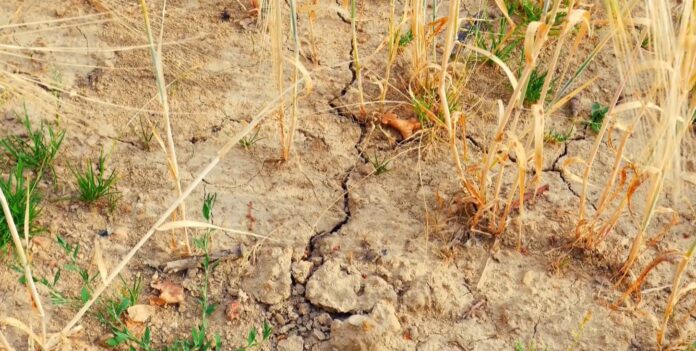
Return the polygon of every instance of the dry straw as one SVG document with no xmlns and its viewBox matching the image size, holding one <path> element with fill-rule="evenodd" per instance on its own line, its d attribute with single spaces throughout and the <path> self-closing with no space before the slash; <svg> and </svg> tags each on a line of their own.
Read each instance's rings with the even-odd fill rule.
<svg viewBox="0 0 696 351">
<path fill-rule="evenodd" d="M 168 101 L 167 85 L 165 81 L 161 56 L 162 35 L 164 26 L 164 16 L 166 9 L 166 0 L 163 4 L 162 11 L 162 20 L 159 45 L 157 50 L 155 44 L 149 18 L 147 6 L 144 0 L 140 0 L 140 4 L 143 15 L 153 65 L 155 72 L 156 81 L 162 109 L 167 143 L 167 158 L 170 171 L 176 187 L 177 195 L 181 195 L 182 190 L 178 164 L 170 119 L 170 109 Z M 187 229 L 184 228 L 184 236 L 186 254 L 191 254 L 191 249 Z M 179 208 L 179 215 L 185 221 L 185 204 L 182 202 Z"/>
</svg>

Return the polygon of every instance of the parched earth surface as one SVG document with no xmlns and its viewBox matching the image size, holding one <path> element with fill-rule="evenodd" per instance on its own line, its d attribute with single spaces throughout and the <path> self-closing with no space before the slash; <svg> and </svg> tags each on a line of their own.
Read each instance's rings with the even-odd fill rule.
<svg viewBox="0 0 696 351">
<path fill-rule="evenodd" d="M 216 231 L 211 252 L 222 257 L 211 278 L 211 297 L 218 307 L 209 324 L 230 349 L 242 346 L 249 329 L 269 321 L 274 334 L 261 350 L 512 350 L 516 344 L 550 350 L 651 350 L 667 298 L 675 264 L 657 266 L 643 286 L 642 299 L 610 308 L 622 291 L 614 286 L 616 272 L 628 251 L 640 217 L 626 214 L 605 241 L 593 253 L 570 250 L 565 244 L 573 238 L 581 188 L 560 169 L 567 158 L 588 155 L 596 137 L 564 110 L 553 123 L 560 131 L 576 123 L 576 135 L 566 143 L 545 145 L 545 169 L 542 180 L 549 188 L 526 209 L 522 250 L 517 250 L 517 224 L 498 238 L 466 230 L 451 209 L 461 191 L 447 145 L 427 136 L 396 144 L 397 134 L 374 128 L 356 113 L 356 73 L 353 65 L 349 13 L 338 4 L 327 2 L 318 8 L 312 47 L 306 13 L 299 18 L 303 61 L 315 85 L 311 94 L 299 101 L 299 123 L 290 161 L 281 163 L 276 119 L 271 115 L 258 128 L 258 141 L 248 148 L 235 147 L 186 201 L 187 218 L 199 220 L 204 193 L 218 193 L 213 217 L 216 225 L 267 235 L 265 240 Z M 101 247 L 107 271 L 113 268 L 177 196 L 163 150 L 147 132 L 148 119 L 163 133 L 163 122 L 140 10 L 135 2 L 112 0 L 33 2 L 9 0 L 0 4 L 0 25 L 28 24 L 0 29 L 0 65 L 4 92 L 14 93 L 2 101 L 0 137 L 23 131 L 15 113 L 25 104 L 32 122 L 43 120 L 67 131 L 56 165 L 56 184 L 42 184 L 45 196 L 39 222 L 47 230 L 35 240 L 31 254 L 38 275 L 49 276 L 67 260 L 54 240 L 58 235 L 81 246 L 80 260 L 90 266 L 95 246 Z M 237 1 L 168 0 L 162 50 L 170 100 L 172 128 L 183 185 L 189 184 L 225 143 L 276 97 L 267 36 L 258 32 L 255 17 Z M 200 317 L 198 298 L 203 281 L 202 271 L 194 266 L 175 271 L 164 269 L 167 263 L 180 258 L 169 233 L 158 232 L 144 245 L 122 274 L 126 283 L 140 277 L 145 284 L 141 303 L 157 293 L 148 284 L 162 278 L 183 286 L 186 300 L 177 306 L 158 307 L 148 321 L 156 346 L 187 336 Z M 510 93 L 502 74 L 490 66 L 474 73 L 471 90 L 480 93 L 468 122 L 467 159 L 477 163 L 495 124 L 495 100 Z M 372 78 L 382 76 L 386 54 L 380 46 L 387 33 L 389 2 L 379 1 L 361 4 L 358 38 L 368 102 L 377 98 Z M 101 148 L 108 152 L 110 168 L 118 171 L 120 200 L 114 210 L 73 201 L 76 190 L 70 168 L 97 157 Z M 685 248 L 694 238 L 694 212 L 685 205 L 675 205 L 677 222 L 661 242 L 646 249 L 637 266 L 642 269 L 661 251 Z M 7 259 L 0 269 L 1 315 L 30 321 L 27 297 Z M 596 59 L 585 74 L 603 77 L 582 95 L 579 118 L 586 118 L 592 101 L 607 102 L 617 83 L 609 76 L 614 59 L 609 53 Z M 80 322 L 85 330 L 62 343 L 63 350 L 98 349 L 107 332 L 90 313 Z M 693 340 L 696 336 L 696 319 L 686 312 L 695 301 L 688 295 L 678 308 L 668 339 Z M 602 185 L 613 164 L 611 146 L 605 146 L 589 181 Z M 51 330 L 59 330 L 74 314 L 75 309 L 50 307 Z M 407 91 L 390 93 L 394 111 L 408 119 Z M 153 31 L 159 34 L 161 2 L 150 2 Z M 389 171 L 376 175 L 370 159 L 390 158 Z M 63 291 L 79 291 L 79 279 L 66 274 L 61 283 Z M 673 215 L 659 214 L 651 228 L 657 233 L 671 222 Z M 463 16 L 474 16 L 483 6 L 474 2 L 464 5 Z M 23 346 L 26 338 L 5 328 L 10 343 Z M 590 188 L 588 212 L 599 197 L 599 188 Z M 600 39 L 590 36 L 582 48 L 588 52 Z M 691 186 L 682 195 L 693 202 L 696 193 Z M 284 54 L 291 56 L 292 41 L 286 36 Z M 688 284 L 696 278 L 693 267 L 684 276 Z M 642 208 L 639 191 L 633 209 L 638 214 Z M 406 63 L 396 63 L 394 75 L 398 78 Z M 117 282 L 106 295 L 117 293 Z M 502 184 L 509 189 L 514 178 Z"/>
</svg>

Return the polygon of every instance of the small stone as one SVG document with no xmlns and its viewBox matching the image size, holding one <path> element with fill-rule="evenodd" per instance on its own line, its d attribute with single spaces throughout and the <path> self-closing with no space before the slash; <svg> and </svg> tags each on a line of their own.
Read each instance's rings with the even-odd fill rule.
<svg viewBox="0 0 696 351">
<path fill-rule="evenodd" d="M 36 236 L 32 238 L 31 237 L 32 248 L 35 253 L 35 249 L 40 249 L 44 250 L 49 248 L 52 241 L 50 238 L 43 236 Z"/>
<path fill-rule="evenodd" d="M 298 306 L 298 313 L 303 316 L 308 315 L 310 311 L 310 307 L 308 303 L 303 303 Z"/>
<path fill-rule="evenodd" d="M 286 320 L 284 316 L 280 314 L 276 314 L 275 313 L 274 318 L 278 325 L 285 325 L 286 321 Z"/>
<path fill-rule="evenodd" d="M 371 174 L 374 170 L 374 167 L 370 164 L 360 164 L 357 168 L 358 173 L 363 176 L 367 176 Z"/>
<path fill-rule="evenodd" d="M 293 294 L 296 295 L 304 295 L 306 289 L 305 289 L 304 285 L 298 284 L 296 284 L 293 288 Z"/>
<path fill-rule="evenodd" d="M 311 257 L 310 259 L 313 265 L 313 266 L 317 267 L 323 264 L 323 258 L 320 256 L 313 256 L 315 257 Z"/>
<path fill-rule="evenodd" d="M 296 311 L 290 310 L 287 315 L 290 320 L 295 321 L 299 318 L 299 316 Z"/>
<path fill-rule="evenodd" d="M 304 284 L 309 276 L 313 267 L 312 262 L 306 261 L 300 261 L 292 264 L 291 268 L 292 270 L 292 276 L 297 283 Z"/>
<path fill-rule="evenodd" d="M 128 237 L 128 230 L 124 227 L 117 227 L 113 232 L 111 236 L 110 237 L 117 241 L 125 241 Z"/>
<path fill-rule="evenodd" d="M 327 313 L 325 312 L 318 315 L 318 316 L 314 318 L 314 322 L 316 325 L 323 326 L 330 326 L 332 321 L 332 320 L 331 316 Z"/>
<path fill-rule="evenodd" d="M 569 107 L 572 117 L 578 117 L 582 110 L 582 105 L 581 101 L 579 97 L 575 96 L 576 97 L 571 98 L 569 102 Z"/>
<path fill-rule="evenodd" d="M 291 323 L 286 325 L 285 325 L 278 330 L 278 333 L 282 335 L 285 334 L 286 334 L 292 329 L 296 327 L 296 325 L 295 323 Z"/>
<path fill-rule="evenodd" d="M 396 316 L 394 307 L 390 303 L 379 302 L 375 306 L 370 315 L 354 315 L 345 320 L 336 320 L 332 323 L 331 330 L 331 344 L 335 349 L 345 351 L 355 351 L 378 350 L 381 342 L 391 337 L 398 337 L 400 334 L 401 326 Z"/>
<path fill-rule="evenodd" d="M 241 289 L 238 290 L 238 295 L 237 295 L 240 301 L 240 302 L 244 303 L 244 302 L 248 301 L 249 297 L 247 293 Z"/>
<path fill-rule="evenodd" d="M 297 335 L 293 335 L 284 340 L 280 340 L 277 345 L 277 351 L 302 351 L 304 348 L 304 343 L 301 337 Z"/>
<path fill-rule="evenodd" d="M 301 333 L 303 333 L 307 331 L 307 328 L 303 326 L 299 326 L 301 327 L 298 327 L 298 331 Z"/>
<path fill-rule="evenodd" d="M 528 286 L 529 287 L 533 287 L 534 273 L 533 271 L 527 271 L 524 275 L 522 280 L 524 285 Z"/>
<path fill-rule="evenodd" d="M 314 329 L 313 332 L 313 334 L 317 339 L 322 341 L 327 339 L 327 336 L 321 331 L 317 329 Z"/>
</svg>

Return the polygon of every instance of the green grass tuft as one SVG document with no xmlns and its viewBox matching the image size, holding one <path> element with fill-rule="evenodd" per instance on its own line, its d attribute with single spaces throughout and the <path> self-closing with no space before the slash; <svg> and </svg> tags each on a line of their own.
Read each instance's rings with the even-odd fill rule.
<svg viewBox="0 0 696 351">
<path fill-rule="evenodd" d="M 253 135 L 250 135 L 246 136 L 239 140 L 239 143 L 245 150 L 249 150 L 254 144 L 260 140 L 264 139 L 263 138 L 258 136 L 259 132 L 258 128 Z"/>
<path fill-rule="evenodd" d="M 6 179 L 0 178 L 0 186 L 7 200 L 10 211 L 20 237 L 24 237 L 24 229 L 25 217 L 27 214 L 27 194 L 29 201 L 29 206 L 28 210 L 29 218 L 29 231 L 30 235 L 36 233 L 35 220 L 40 211 L 39 206 L 40 199 L 38 195 L 32 187 L 27 187 L 26 181 L 23 175 L 24 171 L 23 163 L 19 162 L 16 166 L 13 172 L 8 175 Z M 0 210 L 0 249 L 3 249 L 11 239 L 10 230 L 5 217 L 4 211 Z"/>
<path fill-rule="evenodd" d="M 105 168 L 106 158 L 102 150 L 96 164 L 96 170 L 92 164 L 88 164 L 84 169 L 76 169 L 70 168 L 76 179 L 79 192 L 79 199 L 88 203 L 92 203 L 100 199 L 105 198 L 114 199 L 118 193 L 111 188 L 117 183 L 117 176 L 114 170 L 108 176 Z"/>
<path fill-rule="evenodd" d="M 48 169 L 55 176 L 53 163 L 57 155 L 65 135 L 65 131 L 55 131 L 53 128 L 42 123 L 38 129 L 33 130 L 25 105 L 23 123 L 27 133 L 26 137 L 12 135 L 0 140 L 0 146 L 4 152 L 6 154 L 17 163 L 21 163 L 28 169 L 35 171 L 37 177 L 36 182 L 38 182 Z"/>
<path fill-rule="evenodd" d="M 525 104 L 534 104 L 539 100 L 541 95 L 541 91 L 543 87 L 544 81 L 548 73 L 546 72 L 541 73 L 536 67 L 532 72 L 529 79 L 525 93 L 524 100 Z"/>
<path fill-rule="evenodd" d="M 378 175 L 385 173 L 390 170 L 388 169 L 390 161 L 387 157 L 381 158 L 380 159 L 376 153 L 372 157 L 368 157 L 368 159 L 375 171 L 375 174 Z"/>
</svg>

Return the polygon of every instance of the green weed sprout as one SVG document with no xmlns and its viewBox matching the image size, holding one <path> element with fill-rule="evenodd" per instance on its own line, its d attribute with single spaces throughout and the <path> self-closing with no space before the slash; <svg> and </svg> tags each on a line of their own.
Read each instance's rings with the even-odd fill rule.
<svg viewBox="0 0 696 351">
<path fill-rule="evenodd" d="M 585 122 L 595 134 L 600 132 L 601 127 L 604 119 L 609 109 L 608 107 L 596 102 L 592 104 L 591 110 L 590 117 L 589 121 Z"/>
<path fill-rule="evenodd" d="M 65 135 L 65 131 L 55 131 L 51 126 L 47 126 L 42 122 L 39 128 L 34 130 L 29 119 L 27 110 L 25 105 L 23 122 L 27 135 L 26 137 L 11 135 L 0 140 L 0 148 L 12 159 L 17 163 L 21 163 L 27 168 L 36 172 L 36 183 L 40 180 L 47 169 L 55 176 L 55 170 L 53 165 Z"/>
<path fill-rule="evenodd" d="M 7 199 L 12 217 L 19 233 L 23 235 L 25 231 L 25 218 L 28 213 L 29 220 L 29 226 L 28 231 L 30 235 L 36 232 L 34 222 L 40 211 L 39 206 L 40 198 L 33 188 L 27 186 L 26 181 L 23 175 L 24 171 L 24 164 L 20 161 L 15 167 L 14 171 L 8 175 L 6 179 L 0 178 L 0 186 Z M 11 239 L 10 231 L 3 211 L 0 211 L 0 249 L 3 249 Z"/>
<path fill-rule="evenodd" d="M 111 188 L 117 183 L 117 176 L 114 170 L 108 176 L 105 167 L 106 159 L 102 150 L 96 164 L 96 172 L 93 166 L 89 164 L 83 169 L 71 169 L 77 183 L 79 192 L 79 199 L 88 203 L 92 203 L 104 197 L 114 197 L 117 193 Z"/>
</svg>

